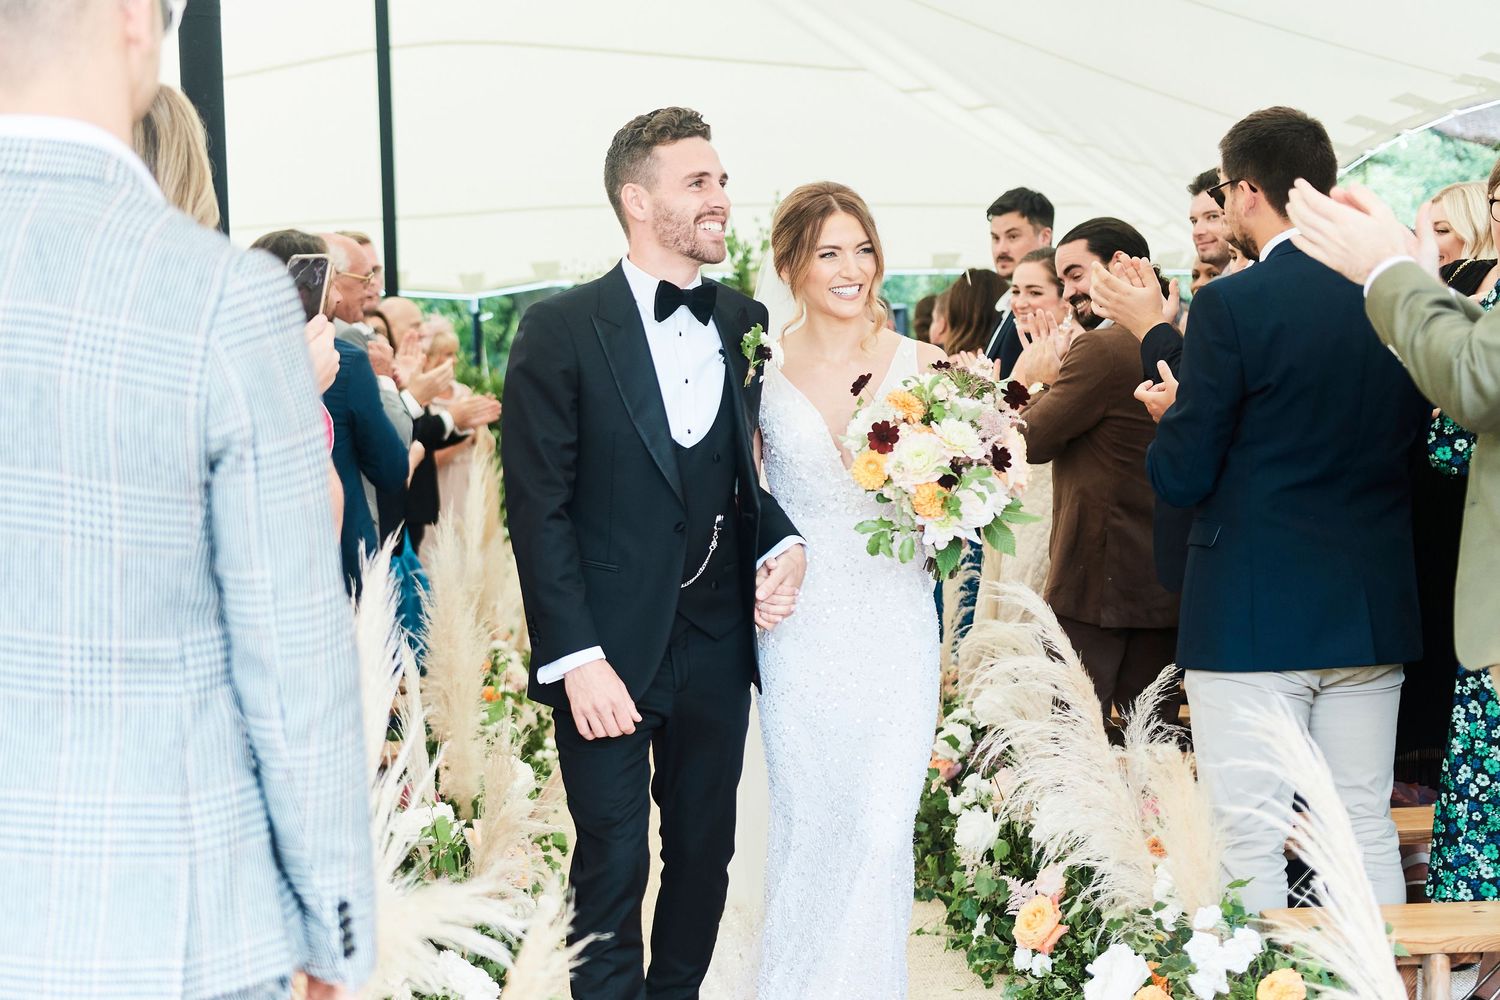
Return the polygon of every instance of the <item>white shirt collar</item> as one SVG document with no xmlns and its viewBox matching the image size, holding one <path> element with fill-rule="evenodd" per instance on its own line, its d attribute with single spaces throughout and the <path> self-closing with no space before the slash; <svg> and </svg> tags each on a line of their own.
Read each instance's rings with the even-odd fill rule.
<svg viewBox="0 0 1500 1000">
<path fill-rule="evenodd" d="M 654 318 L 657 286 L 661 280 L 647 273 L 626 256 L 621 261 L 624 274 L 643 317 Z M 686 288 L 694 288 L 702 283 L 702 278 L 700 273 Z"/>
<path fill-rule="evenodd" d="M 1262 263 L 1266 260 L 1271 251 L 1284 242 L 1299 234 L 1299 232 L 1295 227 L 1291 227 L 1266 242 L 1261 249 L 1259 259 Z"/>
<path fill-rule="evenodd" d="M 1014 285 L 1009 285 L 998 300 L 995 306 L 996 313 L 1007 313 L 1012 311 L 1011 306 L 1013 299 L 1014 289 Z"/>
<path fill-rule="evenodd" d="M 54 116 L 11 114 L 0 114 L 0 138 L 38 139 L 72 143 L 94 147 L 119 159 L 135 172 L 153 194 L 159 198 L 163 197 L 158 184 L 140 157 L 117 137 L 100 127 L 80 119 Z"/>
</svg>

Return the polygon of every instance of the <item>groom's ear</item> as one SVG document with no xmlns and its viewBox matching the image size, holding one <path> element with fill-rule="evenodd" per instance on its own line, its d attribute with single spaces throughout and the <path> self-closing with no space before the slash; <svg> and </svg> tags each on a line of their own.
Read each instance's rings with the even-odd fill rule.
<svg viewBox="0 0 1500 1000">
<path fill-rule="evenodd" d="M 649 219 L 650 194 L 644 186 L 633 182 L 628 182 L 621 187 L 620 196 L 620 202 L 626 217 L 639 223 L 644 223 Z"/>
</svg>

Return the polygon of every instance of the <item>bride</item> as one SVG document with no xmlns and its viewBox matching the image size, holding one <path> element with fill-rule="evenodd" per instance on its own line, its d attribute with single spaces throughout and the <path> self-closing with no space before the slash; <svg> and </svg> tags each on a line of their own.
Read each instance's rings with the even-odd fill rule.
<svg viewBox="0 0 1500 1000">
<path fill-rule="evenodd" d="M 884 264 L 878 235 L 865 201 L 842 184 L 816 183 L 793 190 L 776 211 L 771 236 L 773 288 L 758 295 L 770 310 L 772 335 L 783 329 L 784 367 L 766 364 L 760 416 L 762 466 L 770 489 L 808 542 L 809 564 L 795 613 L 760 639 L 760 721 L 770 794 L 764 918 L 757 995 L 760 1000 L 905 997 L 906 952 L 913 897 L 912 826 L 930 757 L 939 693 L 939 638 L 932 583 L 920 559 L 907 564 L 868 555 L 855 523 L 879 514 L 878 506 L 849 476 L 850 455 L 841 441 L 857 401 L 852 386 L 863 379 L 867 396 L 893 391 L 903 379 L 945 358 L 941 350 L 886 330 L 879 296 Z"/>
</svg>

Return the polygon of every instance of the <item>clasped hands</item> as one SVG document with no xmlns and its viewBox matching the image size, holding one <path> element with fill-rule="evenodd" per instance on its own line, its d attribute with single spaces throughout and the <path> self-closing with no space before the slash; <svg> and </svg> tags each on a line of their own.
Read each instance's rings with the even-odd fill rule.
<svg viewBox="0 0 1500 1000">
<path fill-rule="evenodd" d="M 643 720 L 628 690 L 607 660 L 597 659 L 566 672 L 563 679 L 575 728 L 585 740 L 614 738 L 635 733 L 635 726 Z M 756 574 L 755 622 L 758 627 L 770 630 L 794 612 L 806 568 L 806 554 L 803 545 L 797 544 L 764 562 Z"/>
</svg>

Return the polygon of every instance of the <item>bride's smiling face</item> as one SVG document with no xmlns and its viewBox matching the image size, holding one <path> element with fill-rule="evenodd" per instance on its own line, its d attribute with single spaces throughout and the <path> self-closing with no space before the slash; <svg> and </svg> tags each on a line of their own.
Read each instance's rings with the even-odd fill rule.
<svg viewBox="0 0 1500 1000">
<path fill-rule="evenodd" d="M 796 296 L 810 312 L 822 313 L 841 319 L 865 318 L 870 315 L 869 301 L 878 269 L 876 251 L 868 233 L 854 216 L 838 211 L 824 220 L 808 269 L 794 288 Z"/>
</svg>

